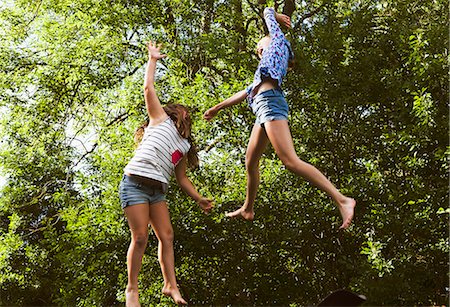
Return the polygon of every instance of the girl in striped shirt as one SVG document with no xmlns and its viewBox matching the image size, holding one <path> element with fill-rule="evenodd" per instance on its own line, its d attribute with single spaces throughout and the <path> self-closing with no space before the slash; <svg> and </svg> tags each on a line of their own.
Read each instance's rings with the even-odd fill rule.
<svg viewBox="0 0 450 307">
<path fill-rule="evenodd" d="M 315 167 L 299 159 L 295 151 L 288 123 L 288 105 L 281 89 L 282 79 L 286 75 L 289 62 L 293 59 L 293 55 L 290 44 L 281 30 L 278 23 L 290 29 L 290 16 L 276 13 L 273 8 L 265 8 L 264 17 L 270 36 L 266 36 L 257 43 L 257 51 L 260 61 L 255 73 L 253 82 L 250 86 L 206 111 L 203 117 L 209 121 L 222 109 L 237 104 L 247 98 L 249 105 L 256 116 L 256 121 L 251 134 L 246 154 L 247 186 L 246 199 L 242 207 L 226 215 L 230 217 L 242 217 L 247 220 L 254 220 L 254 204 L 259 184 L 259 161 L 269 142 L 272 144 L 277 154 L 283 163 L 289 170 L 311 182 L 329 195 L 335 202 L 340 211 L 343 221 L 340 228 L 344 229 L 350 226 L 354 214 L 355 200 L 340 193 L 328 179 Z"/>
<path fill-rule="evenodd" d="M 137 133 L 143 134 L 135 154 L 124 170 L 124 175 L 119 188 L 121 204 L 128 221 L 131 232 L 131 241 L 127 255 L 128 281 L 126 292 L 126 306 L 139 306 L 138 283 L 138 275 L 148 239 L 148 225 L 150 224 L 158 239 L 158 256 L 164 281 L 163 294 L 171 296 L 176 304 L 187 304 L 181 295 L 177 285 L 174 266 L 173 231 L 165 196 L 170 178 L 174 172 L 177 181 L 181 188 L 207 213 L 212 209 L 212 200 L 202 197 L 186 175 L 186 168 L 188 164 L 193 167 L 198 166 L 198 157 L 191 140 L 191 120 L 187 109 L 181 105 L 169 105 L 162 107 L 155 90 L 154 83 L 154 77 L 157 61 L 166 56 L 160 53 L 160 47 L 150 41 L 148 48 L 149 59 L 146 69 L 144 85 L 144 95 L 149 119 L 149 123 L 138 129 Z"/>
</svg>

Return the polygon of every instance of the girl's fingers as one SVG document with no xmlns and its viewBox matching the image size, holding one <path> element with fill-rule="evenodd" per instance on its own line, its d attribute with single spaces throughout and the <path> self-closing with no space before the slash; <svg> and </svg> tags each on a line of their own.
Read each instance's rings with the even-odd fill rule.
<svg viewBox="0 0 450 307">
<path fill-rule="evenodd" d="M 289 29 L 291 26 L 291 24 L 289 19 L 288 18 L 285 22 L 285 24 Z"/>
</svg>

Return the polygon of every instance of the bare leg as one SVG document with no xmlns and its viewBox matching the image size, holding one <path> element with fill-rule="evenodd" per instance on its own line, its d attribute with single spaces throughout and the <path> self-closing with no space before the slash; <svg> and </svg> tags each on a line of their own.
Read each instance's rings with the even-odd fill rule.
<svg viewBox="0 0 450 307">
<path fill-rule="evenodd" d="M 269 141 L 265 131 L 260 125 L 255 124 L 252 131 L 247 149 L 246 156 L 247 185 L 246 200 L 242 207 L 235 211 L 225 214 L 229 217 L 242 217 L 247 220 L 253 220 L 254 216 L 254 211 L 253 206 L 255 201 L 258 188 L 260 182 L 259 163 L 261 157 Z"/>
<path fill-rule="evenodd" d="M 158 256 L 164 281 L 164 285 L 162 291 L 164 295 L 171 296 L 176 304 L 182 305 L 186 305 L 187 303 L 182 297 L 177 285 L 175 271 L 173 241 L 174 235 L 166 202 L 165 201 L 150 205 L 150 223 L 159 241 L 158 250 Z"/>
<path fill-rule="evenodd" d="M 147 245 L 148 240 L 149 204 L 139 204 L 126 207 L 124 210 L 131 232 L 131 236 L 132 236 L 127 255 L 128 282 L 126 290 L 126 306 L 131 307 L 140 306 L 139 302 L 138 287 L 138 274 L 140 270 L 144 253 Z"/>
<path fill-rule="evenodd" d="M 346 229 L 350 225 L 353 218 L 356 201 L 353 199 L 345 196 L 337 190 L 333 184 L 315 167 L 299 159 L 295 151 L 287 120 L 278 120 L 265 123 L 267 135 L 273 146 L 277 154 L 285 166 L 291 171 L 298 175 L 303 177 L 329 195 L 336 203 L 340 211 L 343 221 L 343 222 L 340 228 Z"/>
</svg>

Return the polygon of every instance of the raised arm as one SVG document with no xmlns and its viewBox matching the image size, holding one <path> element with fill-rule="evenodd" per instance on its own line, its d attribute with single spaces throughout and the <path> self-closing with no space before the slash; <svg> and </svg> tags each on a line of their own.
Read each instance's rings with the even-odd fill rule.
<svg viewBox="0 0 450 307">
<path fill-rule="evenodd" d="M 287 28 L 291 28 L 291 24 L 290 17 L 286 15 L 282 14 L 276 13 L 274 9 L 270 7 L 264 9 L 264 18 L 271 38 L 274 39 L 281 38 L 279 39 L 284 38 L 284 34 L 280 28 L 279 23 Z"/>
<path fill-rule="evenodd" d="M 210 121 L 213 117 L 217 115 L 217 114 L 221 109 L 226 108 L 232 106 L 241 102 L 248 96 L 247 91 L 248 90 L 242 90 L 218 104 L 208 110 L 204 113 L 204 119 Z"/>
<path fill-rule="evenodd" d="M 144 95 L 145 99 L 146 107 L 150 121 L 150 125 L 155 125 L 163 121 L 167 116 L 167 115 L 162 107 L 156 92 L 154 84 L 154 78 L 156 69 L 156 65 L 157 61 L 165 57 L 166 55 L 160 53 L 161 44 L 157 46 L 157 44 L 150 41 L 147 46 L 148 50 L 148 55 L 149 59 L 146 67 L 144 83 Z"/>
</svg>

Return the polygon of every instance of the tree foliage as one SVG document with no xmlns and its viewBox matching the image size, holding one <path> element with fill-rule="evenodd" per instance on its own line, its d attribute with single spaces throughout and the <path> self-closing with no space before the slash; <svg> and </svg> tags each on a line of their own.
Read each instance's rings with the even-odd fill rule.
<svg viewBox="0 0 450 307">
<path fill-rule="evenodd" d="M 224 218 L 224 212 L 240 206 L 245 197 L 245 152 L 254 117 L 245 103 L 221 112 L 212 124 L 202 120 L 203 111 L 249 84 L 257 64 L 255 44 L 263 33 L 262 1 L 136 0 L 101 1 L 83 0 L 19 0 L 0 3 L 0 127 L 1 143 L 0 168 L 5 181 L 0 191 L 0 305 L 115 305 L 123 302 L 126 282 L 126 252 L 130 234 L 119 203 L 117 189 L 124 167 L 133 153 L 133 131 L 146 117 L 142 91 L 146 40 L 161 41 L 169 56 L 158 66 L 157 87 L 162 103 L 178 102 L 191 108 L 196 141 L 201 151 L 202 166 L 189 175 L 202 193 L 216 199 L 215 212 L 206 217 L 173 183 L 168 197 L 175 234 L 176 269 L 182 292 L 193 305 L 312 305 L 336 288 L 347 288 L 367 295 L 369 305 L 442 305 L 448 301 L 448 107 L 448 5 L 444 1 L 336 0 L 299 1 L 288 36 L 294 48 L 296 63 L 283 86 L 290 106 L 290 126 L 298 156 L 322 170 L 344 192 L 358 199 L 355 222 L 348 232 L 338 232 L 339 214 L 330 199 L 311 185 L 286 170 L 270 147 L 261 160 L 261 184 L 256 205 L 256 220 L 251 224 Z M 157 242 L 152 234 L 140 277 L 142 304 L 163 307 L 171 302 L 161 295 L 162 279 L 157 259 Z"/>
</svg>

